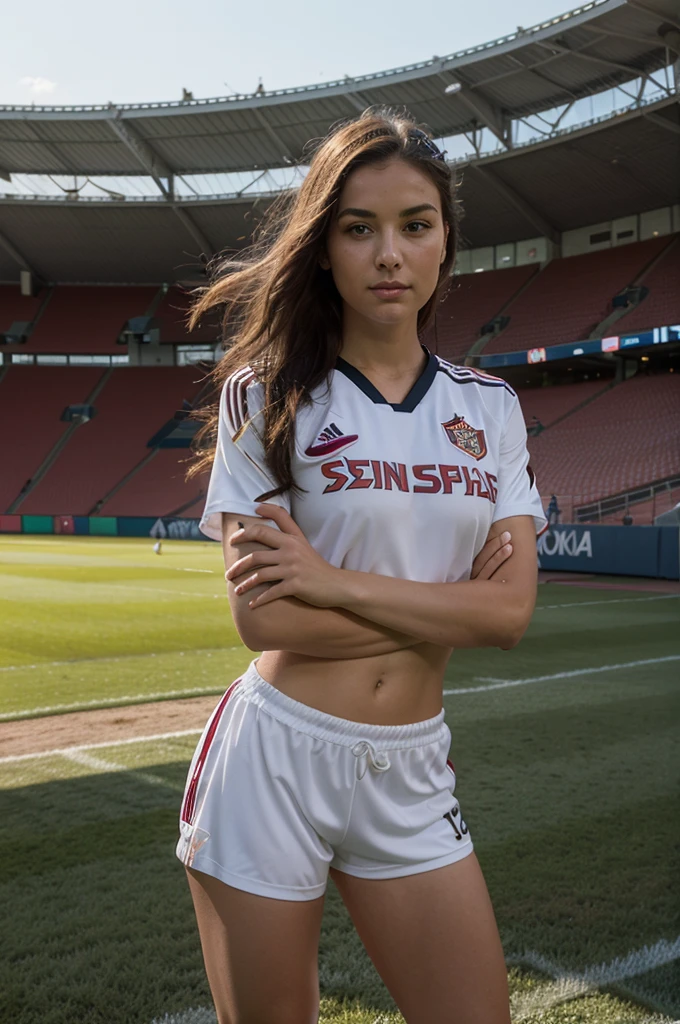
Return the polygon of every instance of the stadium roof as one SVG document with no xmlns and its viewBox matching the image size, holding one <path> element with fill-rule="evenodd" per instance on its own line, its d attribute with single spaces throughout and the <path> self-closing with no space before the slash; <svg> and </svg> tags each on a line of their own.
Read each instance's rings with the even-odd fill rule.
<svg viewBox="0 0 680 1024">
<path fill-rule="evenodd" d="M 462 229 L 466 248 L 543 236 L 558 240 L 562 231 L 680 203 L 680 109 L 676 95 L 565 131 L 540 143 L 517 148 L 511 153 L 498 153 L 456 165 L 464 214 Z M 31 269 L 37 277 L 49 282 L 107 282 L 154 283 L 202 279 L 201 251 L 209 256 L 226 248 L 241 249 L 272 195 L 264 195 L 253 200 L 236 195 L 169 203 L 160 196 L 126 201 L 24 197 L 0 202 L 0 282 L 17 281 L 19 268 Z"/>
<path fill-rule="evenodd" d="M 670 63 L 668 48 L 678 50 L 680 37 L 679 0 L 596 0 L 544 23 L 454 54 L 386 71 L 316 85 L 210 99 L 125 105 L 69 106 L 0 106 L 0 178 L 19 173 L 111 175 L 151 175 L 165 194 L 173 195 L 173 175 L 273 168 L 302 161 L 309 140 L 323 136 L 331 124 L 376 104 L 406 107 L 440 139 L 487 126 L 508 149 L 512 149 L 511 120 L 534 114 L 651 74 Z"/>
<path fill-rule="evenodd" d="M 553 139 L 516 150 L 511 154 L 494 154 L 463 166 L 461 193 L 465 214 L 462 226 L 467 245 L 476 247 L 541 235 L 558 242 L 561 232 L 667 206 L 680 202 L 680 107 L 676 97 L 567 132 L 558 140 Z"/>
<path fill-rule="evenodd" d="M 462 228 L 465 246 L 474 248 L 542 236 L 558 241 L 562 231 L 680 203 L 680 109 L 677 90 L 667 73 L 680 51 L 678 0 L 597 0 L 550 22 L 450 57 L 348 81 L 248 97 L 124 107 L 0 108 L 0 177 L 14 173 L 97 174 L 139 181 L 138 194 L 122 195 L 112 186 L 106 198 L 59 186 L 60 194 L 0 194 L 0 282 L 17 282 L 20 268 L 49 283 L 147 283 L 203 280 L 203 257 L 245 246 L 260 215 L 280 185 L 269 169 L 260 182 L 234 187 L 236 173 L 215 178 L 220 184 L 229 177 L 231 192 L 194 194 L 180 174 L 208 166 L 223 172 L 257 156 L 280 166 L 287 147 L 292 164 L 300 159 L 304 144 L 314 133 L 323 134 L 334 120 L 376 102 L 407 106 L 441 136 L 473 125 L 475 140 L 481 137 L 481 117 L 500 142 L 495 151 L 455 161 L 464 213 Z M 561 113 L 540 142 L 514 143 L 507 123 L 527 112 L 574 104 L 578 96 L 636 79 L 637 98 L 628 108 L 560 129 Z M 659 67 L 666 70 L 666 84 L 650 96 L 644 90 Z M 462 88 L 450 96 L 443 89 L 455 79 Z M 291 179 L 303 171 L 295 166 L 286 169 Z"/>
</svg>

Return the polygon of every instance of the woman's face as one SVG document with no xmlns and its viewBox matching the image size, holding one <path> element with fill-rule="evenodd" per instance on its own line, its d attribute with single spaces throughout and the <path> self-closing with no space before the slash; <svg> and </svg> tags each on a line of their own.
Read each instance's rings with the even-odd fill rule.
<svg viewBox="0 0 680 1024">
<path fill-rule="evenodd" d="M 335 284 L 346 306 L 370 321 L 386 325 L 417 319 L 417 313 L 428 301 L 436 288 L 441 264 L 444 258 L 448 228 L 444 223 L 438 189 L 428 175 L 407 162 L 395 157 L 383 163 L 359 167 L 349 175 L 342 190 L 328 230 L 325 255 L 320 264 L 331 271 Z"/>
</svg>

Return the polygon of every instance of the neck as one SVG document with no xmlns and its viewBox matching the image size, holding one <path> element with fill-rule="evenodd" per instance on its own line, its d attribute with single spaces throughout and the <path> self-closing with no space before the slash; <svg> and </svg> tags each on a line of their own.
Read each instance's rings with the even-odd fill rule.
<svg viewBox="0 0 680 1024">
<path fill-rule="evenodd" d="M 354 311 L 345 307 L 343 318 L 343 334 L 340 355 L 348 362 L 360 369 L 398 378 L 408 372 L 422 367 L 424 355 L 417 332 L 417 317 L 401 323 L 391 324 L 381 324 L 358 317 Z"/>
</svg>

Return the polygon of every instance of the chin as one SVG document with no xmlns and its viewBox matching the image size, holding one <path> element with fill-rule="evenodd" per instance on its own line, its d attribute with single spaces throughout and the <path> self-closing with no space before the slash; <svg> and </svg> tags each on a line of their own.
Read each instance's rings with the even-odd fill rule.
<svg viewBox="0 0 680 1024">
<path fill-rule="evenodd" d="M 418 309 L 411 303 L 407 304 L 397 300 L 398 301 L 387 302 L 377 307 L 375 305 L 371 308 L 362 310 L 363 314 L 368 319 L 380 323 L 398 323 L 417 315 Z"/>
<path fill-rule="evenodd" d="M 389 311 L 383 315 L 372 315 L 367 317 L 368 320 L 374 323 L 385 326 L 401 324 L 405 321 L 414 319 L 410 311 L 394 311 L 391 316 Z"/>
</svg>

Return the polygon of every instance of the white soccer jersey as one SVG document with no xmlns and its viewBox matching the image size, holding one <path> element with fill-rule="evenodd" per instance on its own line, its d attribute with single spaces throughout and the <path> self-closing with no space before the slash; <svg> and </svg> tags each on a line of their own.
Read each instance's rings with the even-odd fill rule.
<svg viewBox="0 0 680 1024">
<path fill-rule="evenodd" d="M 538 535 L 548 528 L 526 446 L 527 431 L 517 394 L 505 380 L 445 361 L 422 346 L 429 359 L 425 368 L 402 403 L 389 403 L 363 373 L 340 357 L 329 375 L 329 387 L 323 384 L 312 391 L 312 402 L 297 413 L 292 471 L 295 482 L 306 491 L 299 497 L 291 491 L 268 500 L 287 509 L 316 551 L 333 566 L 424 582 L 453 582 L 470 579 L 473 560 L 485 543 L 492 522 L 509 516 L 532 515 Z M 277 485 L 265 464 L 262 443 L 253 427 L 262 422 L 263 387 L 248 366 L 228 377 L 221 392 L 217 448 L 200 529 L 209 537 L 221 541 L 221 511 L 255 515 L 258 496 Z M 255 416 L 238 442 L 232 437 L 248 417 Z"/>
</svg>

